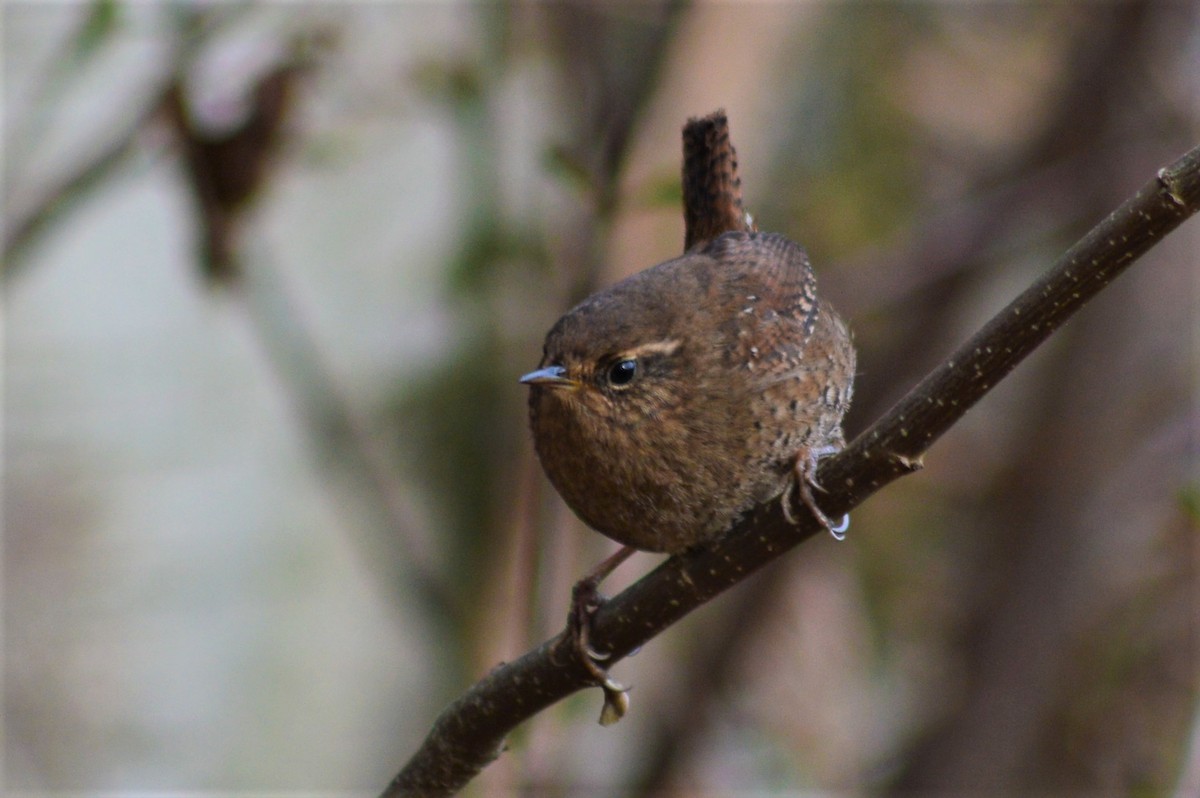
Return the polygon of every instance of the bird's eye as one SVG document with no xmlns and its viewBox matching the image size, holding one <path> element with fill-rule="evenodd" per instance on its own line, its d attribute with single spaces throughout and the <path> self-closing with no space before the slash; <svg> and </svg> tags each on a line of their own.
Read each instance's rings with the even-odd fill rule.
<svg viewBox="0 0 1200 798">
<path fill-rule="evenodd" d="M 609 369 L 607 377 L 610 385 L 618 388 L 627 386 L 633 381 L 637 374 L 637 360 L 628 358 L 616 362 Z"/>
</svg>

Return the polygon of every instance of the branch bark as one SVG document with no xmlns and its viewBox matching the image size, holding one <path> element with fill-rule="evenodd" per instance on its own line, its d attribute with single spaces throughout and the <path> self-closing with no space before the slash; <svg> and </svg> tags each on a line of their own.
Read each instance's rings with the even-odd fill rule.
<svg viewBox="0 0 1200 798">
<path fill-rule="evenodd" d="M 1093 296 L 1200 208 L 1200 150 L 1199 146 L 1169 166 L 1059 258 L 1047 272 L 991 320 L 842 452 L 823 461 L 817 476 L 828 492 L 821 497 L 822 509 L 833 518 L 849 511 L 887 484 L 921 467 L 921 458 L 934 442 Z M 501 753 L 506 734 L 549 705 L 593 684 L 589 673 L 573 654 L 570 638 L 562 632 L 514 662 L 500 665 L 442 712 L 421 747 L 384 791 L 383 796 L 445 796 L 454 794 Z M 685 616 L 823 528 L 800 509 L 798 525 L 786 522 L 780 502 L 772 501 L 749 514 L 712 546 L 673 557 L 599 609 L 593 619 L 592 644 L 598 650 L 611 652 L 610 666 Z"/>
</svg>

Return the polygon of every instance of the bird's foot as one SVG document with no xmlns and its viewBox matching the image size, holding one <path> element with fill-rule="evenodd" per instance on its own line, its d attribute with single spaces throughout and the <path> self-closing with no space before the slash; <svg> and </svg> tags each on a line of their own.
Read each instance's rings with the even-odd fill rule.
<svg viewBox="0 0 1200 798">
<path fill-rule="evenodd" d="M 572 593 L 572 604 L 568 619 L 568 630 L 578 659 L 604 693 L 604 703 L 599 720 L 600 724 L 606 726 L 618 722 L 626 713 L 629 706 L 628 689 L 613 678 L 602 664 L 611 657 L 611 653 L 595 651 L 590 642 L 592 616 L 608 599 L 598 591 L 598 581 L 591 577 L 580 580 L 574 587 Z"/>
<path fill-rule="evenodd" d="M 592 619 L 595 613 L 608 600 L 598 589 L 601 581 L 635 551 L 629 547 L 625 547 L 604 561 L 574 586 L 568 619 L 567 630 L 578 659 L 604 693 L 604 704 L 599 721 L 601 725 L 610 725 L 617 722 L 627 713 L 629 705 L 628 689 L 611 677 L 603 663 L 611 658 L 611 653 L 597 651 L 591 645 Z"/>
<path fill-rule="evenodd" d="M 793 525 L 799 521 L 791 510 L 793 489 L 797 490 L 801 502 L 833 537 L 840 541 L 845 539 L 845 533 L 849 526 L 849 515 L 845 514 L 836 526 L 817 505 L 813 493 L 813 489 L 825 491 L 816 479 L 817 466 L 820 460 L 839 451 L 839 447 L 827 446 L 804 451 L 797 456 L 793 469 L 793 479 L 789 480 L 782 496 L 782 508 L 786 519 Z"/>
</svg>

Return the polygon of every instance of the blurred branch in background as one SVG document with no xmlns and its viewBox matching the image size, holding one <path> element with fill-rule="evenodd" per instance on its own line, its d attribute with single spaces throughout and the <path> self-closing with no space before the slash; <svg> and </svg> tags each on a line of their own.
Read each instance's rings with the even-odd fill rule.
<svg viewBox="0 0 1200 798">
<path fill-rule="evenodd" d="M 92 153 L 63 170 L 64 174 L 50 185 L 41 187 L 35 199 L 21 198 L 18 189 L 33 190 L 20 184 L 26 177 L 21 166 L 44 132 L 48 110 L 60 101 L 65 86 L 87 70 L 107 41 L 117 33 L 113 3 L 93 3 L 90 13 L 79 23 L 50 70 L 35 91 L 44 98 L 37 111 L 22 127 L 10 135 L 5 147 L 5 219 L 2 253 L 3 270 L 0 274 L 6 286 L 25 261 L 26 250 L 54 223 L 61 220 L 64 214 L 104 186 L 139 149 L 138 137 L 158 116 L 169 91 L 167 77 L 159 78 L 138 112 L 102 146 L 94 147 Z"/>
<path fill-rule="evenodd" d="M 125 130 L 115 136 L 109 146 L 98 151 L 83 163 L 77 165 L 73 172 L 59 183 L 44 190 L 42 197 L 31 203 L 31 208 L 15 210 L 6 207 L 6 216 L 12 214 L 5 226 L 5 235 L 3 243 L 3 278 L 6 283 L 14 277 L 24 260 L 24 251 L 52 224 L 75 205 L 85 200 L 92 191 L 104 187 L 106 183 L 138 150 L 137 135 L 158 113 L 166 93 L 166 89 L 148 103 L 146 107 Z M 6 206 L 10 199 L 6 191 Z"/>
<path fill-rule="evenodd" d="M 171 58 L 162 64 L 140 112 L 110 137 L 110 143 L 62 171 L 66 174 L 17 211 L 4 239 L 4 280 L 16 279 L 30 247 L 66 220 L 67 211 L 89 200 L 123 172 L 166 123 L 196 203 L 198 271 L 208 280 L 241 295 L 269 360 L 273 362 L 324 467 L 348 473 L 354 486 L 348 493 L 371 520 L 363 557 L 385 586 L 407 585 L 426 598 L 426 611 L 450 627 L 462 622 L 461 600 L 437 574 L 430 546 L 416 531 L 420 525 L 390 451 L 351 402 L 326 365 L 306 315 L 295 302 L 284 279 L 257 248 L 249 277 L 243 275 L 244 248 L 235 230 L 274 177 L 272 172 L 294 111 L 295 82 L 312 66 L 316 50 L 332 45 L 319 25 L 296 33 L 270 57 L 276 59 L 216 90 L 218 99 L 196 108 L 193 74 L 197 61 L 207 56 L 213 42 L 239 25 L 249 7 L 234 6 L 197 10 L 182 5 L 168 15 L 174 26 Z M 96 2 L 67 47 L 71 57 L 57 60 L 47 88 L 75 81 L 103 51 L 103 38 L 120 35 L 120 11 L 114 3 Z M 26 124 L 25 146 L 37 146 L 36 118 Z M 9 180 L 6 205 L 13 194 Z M 32 185 L 18 187 L 34 194 Z"/>
<path fill-rule="evenodd" d="M 640 6 L 617 7 L 616 12 L 586 3 L 566 3 L 547 6 L 543 12 L 551 46 L 561 62 L 572 66 L 562 71 L 576 116 L 570 138 L 571 146 L 557 146 L 550 156 L 563 173 L 576 176 L 588 199 L 588 216 L 577 229 L 570 250 L 562 254 L 564 267 L 570 269 L 566 306 L 573 305 L 600 286 L 607 260 L 605 245 L 621 200 L 620 189 L 638 121 L 655 95 L 668 50 L 688 3 L 677 0 L 664 0 Z"/>
<path fill-rule="evenodd" d="M 291 110 L 291 100 L 302 66 L 285 56 L 255 79 L 251 86 L 241 88 L 247 95 L 238 115 L 230 120 L 204 119 L 194 106 L 183 75 L 178 75 L 168 91 L 166 111 L 180 149 L 196 204 L 196 217 L 201 228 L 197 256 L 202 274 L 212 283 L 229 283 L 241 277 L 235 259 L 237 228 L 249 203 L 254 200 L 267 180 L 283 138 L 283 127 Z"/>
</svg>

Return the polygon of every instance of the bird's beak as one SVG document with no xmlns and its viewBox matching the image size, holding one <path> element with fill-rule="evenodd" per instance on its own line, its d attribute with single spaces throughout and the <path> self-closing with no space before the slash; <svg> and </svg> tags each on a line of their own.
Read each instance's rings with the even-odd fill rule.
<svg viewBox="0 0 1200 798">
<path fill-rule="evenodd" d="M 553 365 L 529 373 L 521 377 L 519 382 L 529 385 L 545 385 L 551 387 L 578 387 L 579 383 L 566 376 L 567 370 L 561 366 Z"/>
</svg>

